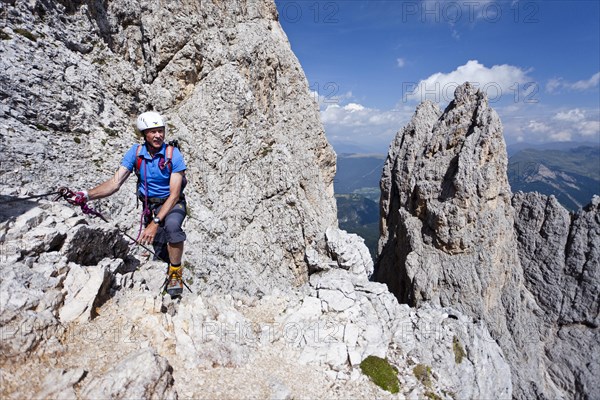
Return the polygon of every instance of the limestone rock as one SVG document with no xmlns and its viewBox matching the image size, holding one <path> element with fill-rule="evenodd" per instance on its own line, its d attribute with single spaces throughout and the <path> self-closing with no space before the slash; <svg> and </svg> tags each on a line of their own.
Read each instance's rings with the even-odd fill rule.
<svg viewBox="0 0 600 400">
<path fill-rule="evenodd" d="M 355 234 L 349 234 L 345 231 L 333 228 L 328 228 L 325 233 L 326 239 L 326 245 L 332 259 L 337 262 L 340 268 L 348 270 L 354 274 L 360 276 L 364 276 L 371 277 L 373 270 L 373 262 L 369 252 L 362 238 Z"/>
<path fill-rule="evenodd" d="M 151 399 L 177 399 L 177 394 L 173 388 L 172 368 L 166 359 L 157 354 L 153 349 L 143 349 L 138 352 L 130 355 L 104 374 L 86 381 L 81 391 L 81 397 L 91 399 L 104 398 L 108 397 L 118 399 L 140 398 Z"/>
<path fill-rule="evenodd" d="M 535 296 L 538 303 L 545 309 L 550 312 L 548 316 L 554 319 L 561 311 L 563 300 L 564 261 L 565 257 L 558 257 L 559 253 L 564 256 L 570 229 L 571 219 L 568 211 L 562 207 L 554 197 L 547 197 L 537 193 L 526 193 L 518 192 L 513 197 L 512 202 L 516 212 L 515 225 L 519 247 L 519 255 L 523 267 L 526 285 Z"/>
<path fill-rule="evenodd" d="M 74 386 L 82 381 L 86 377 L 87 373 L 83 368 L 79 368 L 71 370 L 61 370 L 49 371 L 44 378 L 44 390 L 35 397 L 44 398 L 56 398 L 74 400 L 78 398 Z"/>
<path fill-rule="evenodd" d="M 377 280 L 386 282 L 401 300 L 415 305 L 431 300 L 444 306 L 454 304 L 455 286 L 460 285 L 466 299 L 463 304 L 473 314 L 488 311 L 482 302 L 474 298 L 476 293 L 490 299 L 499 297 L 502 286 L 494 284 L 498 276 L 505 276 L 506 264 L 513 264 L 517 259 L 512 231 L 512 209 L 510 203 L 510 189 L 506 176 L 506 159 L 494 157 L 505 152 L 501 126 L 498 116 L 488 105 L 485 95 L 467 85 L 457 88 L 456 97 L 443 114 L 429 101 L 419 106 L 410 124 L 400 132 L 391 147 L 384 168 L 382 180 L 382 235 L 379 246 L 380 258 L 375 276 Z M 488 256 L 482 249 L 498 249 Z M 406 266 L 406 273 L 396 268 Z"/>
<path fill-rule="evenodd" d="M 364 243 L 364 240 L 356 234 L 351 234 L 336 227 L 328 227 L 323 236 L 317 238 L 306 248 L 305 255 L 305 259 L 309 268 L 309 274 L 332 269 L 343 269 L 349 271 L 357 277 L 359 281 L 366 277 L 370 278 L 373 272 L 373 262 L 368 249 Z"/>
<path fill-rule="evenodd" d="M 517 398 L 545 397 L 556 398 L 592 395 L 598 363 L 595 356 L 578 354 L 573 348 L 579 346 L 597 346 L 597 306 L 598 279 L 597 266 L 597 205 L 591 205 L 578 219 L 577 227 L 570 227 L 569 214 L 553 200 L 537 200 L 536 195 L 512 197 L 506 173 L 507 159 L 501 124 L 497 115 L 490 107 L 484 94 L 466 83 L 456 89 L 455 98 L 443 112 L 428 101 L 418 107 L 410 123 L 398 133 L 391 146 L 382 175 L 381 221 L 382 233 L 379 244 L 379 259 L 374 275 L 376 280 L 386 283 L 400 301 L 416 306 L 427 303 L 443 307 L 451 307 L 473 318 L 482 320 L 500 346 L 511 368 L 513 390 L 512 395 Z M 579 365 L 573 373 L 559 372 L 570 368 L 571 363 Z M 563 255 L 571 266 L 562 263 Z M 502 395 L 511 393 L 502 389 Z M 586 277 L 578 281 L 575 276 Z"/>
<path fill-rule="evenodd" d="M 251 325 L 244 317 L 224 302 L 213 299 L 207 305 L 200 296 L 191 299 L 186 298 L 179 306 L 177 314 L 173 318 L 173 322 L 177 348 L 177 352 L 184 360 L 186 368 L 194 368 L 216 366 L 240 367 L 246 363 L 253 348 L 258 342 Z"/>
<path fill-rule="evenodd" d="M 438 384 L 455 394 L 455 398 L 494 398 L 509 399 L 512 395 L 511 371 L 500 348 L 491 337 L 483 321 L 475 322 L 470 318 L 451 308 L 440 309 L 424 303 L 423 307 L 411 311 L 408 318 L 400 321 L 395 332 L 393 340 L 394 345 L 402 350 L 401 360 L 418 360 L 418 364 L 431 367 Z"/>
<path fill-rule="evenodd" d="M 490 336 L 483 322 L 476 322 L 456 310 L 444 309 L 427 304 L 416 310 L 398 303 L 384 285 L 367 281 L 365 276 L 360 278 L 345 269 L 332 269 L 311 275 L 310 284 L 315 290 L 319 300 L 312 296 L 305 297 L 300 307 L 292 308 L 277 321 L 283 332 L 278 339 L 301 349 L 299 362 L 311 364 L 326 365 L 336 371 L 342 371 L 349 365 L 357 368 L 362 360 L 371 355 L 387 358 L 398 368 L 402 380 L 413 375 L 411 367 L 418 363 L 425 363 L 436 372 L 435 385 L 439 393 L 452 392 L 461 398 L 510 398 L 512 391 L 510 368 L 497 344 Z M 424 387 L 414 380 L 413 387 L 422 396 L 433 388 Z M 457 345 L 464 352 L 457 362 Z M 460 344 L 456 345 L 454 340 L 459 340 Z"/>
<path fill-rule="evenodd" d="M 111 282 L 111 276 L 109 268 L 105 265 L 83 267 L 76 264 L 72 264 L 63 284 L 66 290 L 66 295 L 63 306 L 59 312 L 59 317 L 62 323 L 68 323 L 77 320 L 86 321 L 94 317 L 96 312 L 95 309 L 107 295 Z"/>
<path fill-rule="evenodd" d="M 220 292 L 223 288 L 256 295 L 303 284 L 308 278 L 305 249 L 330 226 L 337 226 L 333 184 L 336 157 L 324 134 L 318 110 L 300 66 L 279 23 L 276 6 L 272 0 L 241 1 L 162 1 L 58 2 L 17 0 L 3 3 L 3 29 L 7 38 L 1 41 L 0 114 L 3 145 L 12 153 L 0 155 L 0 162 L 16 166 L 14 173 L 5 174 L 2 195 L 36 194 L 64 184 L 74 189 L 88 189 L 113 175 L 127 149 L 138 140 L 132 123 L 139 112 L 153 109 L 165 115 L 168 125 L 167 140 L 178 139 L 187 163 L 187 199 L 190 217 L 184 226 L 188 234 L 186 260 L 194 267 L 205 292 Z M 90 204 L 123 228 L 129 229 L 137 223 L 139 210 L 135 212 L 134 179 L 130 179 L 117 195 Z M 93 265 L 108 254 L 96 254 L 92 260 L 83 260 L 73 253 L 69 260 L 84 265 Z M 116 245 L 108 242 L 107 250 Z"/>
<path fill-rule="evenodd" d="M 399 304 L 383 284 L 369 281 L 363 267 L 360 274 L 337 266 L 311 274 L 308 286 L 294 293 L 280 291 L 258 299 L 240 293 L 209 296 L 186 292 L 182 300 L 174 301 L 158 293 L 164 277 L 164 264 L 107 258 L 94 265 L 84 266 L 68 261 L 64 245 L 62 250 L 33 254 L 9 273 L 2 287 L 10 295 L 2 298 L 2 361 L 10 365 L 5 374 L 12 387 L 2 389 L 15 397 L 36 397 L 95 398 L 102 395 L 117 398 L 176 398 L 175 389 L 183 396 L 236 397 L 248 390 L 257 397 L 294 398 L 302 394 L 319 392 L 282 378 L 296 375 L 300 371 L 313 371 L 318 377 L 316 383 L 330 388 L 334 382 L 355 385 L 337 393 L 346 397 L 360 397 L 372 384 L 362 380 L 358 365 L 369 355 L 387 357 L 399 370 L 399 376 L 406 388 L 403 393 L 421 397 L 430 392 L 441 396 L 450 391 L 474 397 L 502 397 L 511 383 L 506 364 L 495 341 L 488 341 L 485 326 L 453 310 L 450 318 L 447 311 L 432 307 L 416 310 Z M 236 388 L 234 392 L 223 392 L 221 386 L 233 387 L 239 383 L 210 383 L 220 374 L 240 376 L 252 383 L 252 388 Z M 433 371 L 429 387 L 414 377 L 412 369 L 416 363 L 427 363 Z M 459 367 L 456 363 L 452 340 L 458 336 L 466 353 Z M 333 262 L 323 234 L 316 258 L 325 262 Z M 19 383 L 30 378 L 31 371 L 48 371 L 41 380 L 25 388 Z M 67 226 L 64 214 L 48 211 L 45 218 Z M 8 228 L 5 235 L 18 239 L 26 234 L 17 228 L 24 223 L 17 218 L 15 232 Z M 83 230 L 76 225 L 66 230 L 66 243 L 72 243 L 72 237 Z M 86 225 L 91 236 L 106 233 L 105 228 Z M 291 371 L 281 376 L 282 360 Z M 102 304 L 110 282 L 110 296 Z M 214 389 L 203 392 L 207 384 Z M 81 248 L 81 258 L 88 258 Z"/>
<path fill-rule="evenodd" d="M 106 259 L 90 266 L 82 266 L 68 260 L 76 254 L 76 259 L 92 261 L 101 254 L 126 257 L 127 245 L 117 231 L 78 225 L 73 219 L 72 210 L 60 205 L 43 204 L 33 208 L 6 224 L 3 239 L 7 250 L 6 257 L 10 262 L 0 264 L 2 279 L 0 283 L 0 322 L 4 326 L 0 343 L 5 357 L 16 358 L 36 354 L 52 353 L 61 350 L 60 339 L 68 323 L 76 320 L 85 321 L 94 316 L 95 310 L 109 294 L 113 273 L 123 265 L 123 259 Z"/>
<path fill-rule="evenodd" d="M 376 280 L 387 283 L 399 300 L 417 306 L 425 302 L 456 309 L 474 318 L 483 318 L 493 337 L 498 339 L 512 367 L 515 395 L 519 397 L 526 381 L 542 382 L 543 374 L 532 354 L 541 355 L 541 351 L 533 344 L 522 346 L 523 340 L 531 339 L 537 331 L 536 326 L 528 326 L 534 332 L 524 332 L 522 326 L 529 323 L 526 311 L 534 306 L 530 295 L 522 285 L 522 272 L 517 253 L 513 224 L 513 211 L 510 201 L 511 194 L 506 173 L 507 160 L 501 124 L 497 115 L 489 106 L 485 95 L 466 83 L 455 90 L 455 98 L 442 114 L 433 103 L 425 102 L 418 107 L 410 123 L 399 133 L 392 144 L 384 167 L 382 179 L 381 218 L 382 234 L 379 244 L 379 261 L 374 275 Z M 510 332 L 516 332 L 520 336 L 518 349 Z M 527 391 L 526 397 L 536 395 Z M 526 359 L 531 364 L 524 367 Z"/>
<path fill-rule="evenodd" d="M 69 261 L 84 265 L 93 265 L 98 264 L 103 258 L 126 258 L 129 247 L 128 242 L 118 230 L 114 228 L 104 228 L 90 227 L 86 225 L 78 225 L 70 232 L 69 239 L 65 242 L 63 251 Z"/>
<path fill-rule="evenodd" d="M 526 285 L 536 298 L 543 311 L 538 317 L 544 321 L 545 332 L 544 339 L 545 352 L 549 360 L 549 373 L 553 380 L 569 394 L 582 393 L 592 398 L 598 397 L 600 359 L 596 352 L 588 349 L 600 348 L 600 340 L 598 312 L 600 305 L 598 295 L 600 291 L 600 246 L 600 198 L 596 196 L 589 205 L 572 216 L 553 196 L 548 197 L 537 193 L 519 193 L 514 194 L 512 202 L 516 212 L 515 227 L 517 234 L 519 255 L 524 268 Z"/>
</svg>

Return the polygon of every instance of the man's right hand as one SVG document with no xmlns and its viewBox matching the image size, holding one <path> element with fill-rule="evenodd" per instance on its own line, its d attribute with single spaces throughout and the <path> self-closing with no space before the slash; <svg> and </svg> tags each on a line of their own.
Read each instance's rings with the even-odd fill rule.
<svg viewBox="0 0 600 400">
<path fill-rule="evenodd" d="M 87 191 L 84 190 L 82 191 L 75 192 L 75 196 L 74 199 L 75 204 L 80 205 L 85 204 L 89 199 L 89 197 Z"/>
</svg>

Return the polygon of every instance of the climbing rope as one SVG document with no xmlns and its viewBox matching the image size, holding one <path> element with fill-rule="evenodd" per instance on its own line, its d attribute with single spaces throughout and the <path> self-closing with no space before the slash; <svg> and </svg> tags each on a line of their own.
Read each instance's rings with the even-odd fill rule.
<svg viewBox="0 0 600 400">
<path fill-rule="evenodd" d="M 79 206 L 84 214 L 89 215 L 93 217 L 98 217 L 104 221 L 110 223 L 99 211 L 95 210 L 88 205 L 86 201 L 80 201 L 76 200 L 76 193 L 65 187 L 61 187 L 58 192 L 58 196 L 53 200 L 57 201 L 63 199 L 72 205 Z M 116 227 L 122 234 L 149 252 L 153 255 L 159 260 L 166 263 L 166 261 L 161 258 L 153 251 L 128 234 L 123 230 L 118 227 Z"/>
<path fill-rule="evenodd" d="M 16 198 L 4 201 L 1 201 L 0 204 L 4 204 L 22 201 L 26 201 L 32 199 L 40 198 L 50 196 L 56 195 L 60 193 L 60 191 L 53 191 L 55 192 L 44 193 L 46 194 L 34 195 L 30 196 L 21 198 Z"/>
<path fill-rule="evenodd" d="M 66 187 L 62 187 L 56 192 L 51 193 L 59 195 L 53 200 L 57 201 L 63 199 L 72 205 L 79 206 L 84 214 L 99 218 L 108 223 L 110 222 L 98 211 L 90 207 L 85 200 L 78 200 L 75 192 L 72 191 Z M 166 263 L 166 261 L 164 260 L 153 251 L 147 247 L 118 227 L 116 227 L 117 230 L 132 241 L 146 250 L 153 255 L 159 260 Z M 161 291 L 163 290 L 170 277 L 168 275 L 167 278 L 161 287 Z M 190 287 L 182 280 L 183 285 L 191 292 L 193 293 Z"/>
<path fill-rule="evenodd" d="M 98 217 L 104 221 L 109 222 L 99 211 L 93 209 L 87 204 L 85 200 L 79 201 L 77 200 L 76 193 L 72 191 L 66 187 L 61 187 L 58 192 L 58 196 L 53 200 L 57 201 L 62 198 L 72 205 L 79 206 L 84 214 L 93 216 L 94 217 Z"/>
</svg>

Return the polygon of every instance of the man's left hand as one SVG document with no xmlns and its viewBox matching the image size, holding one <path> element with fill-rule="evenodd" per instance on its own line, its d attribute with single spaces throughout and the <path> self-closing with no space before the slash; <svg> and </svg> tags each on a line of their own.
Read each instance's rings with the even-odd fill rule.
<svg viewBox="0 0 600 400">
<path fill-rule="evenodd" d="M 154 222 L 150 222 L 150 224 L 146 227 L 142 233 L 140 240 L 141 245 L 142 244 L 152 244 L 156 235 L 158 227 Z"/>
</svg>

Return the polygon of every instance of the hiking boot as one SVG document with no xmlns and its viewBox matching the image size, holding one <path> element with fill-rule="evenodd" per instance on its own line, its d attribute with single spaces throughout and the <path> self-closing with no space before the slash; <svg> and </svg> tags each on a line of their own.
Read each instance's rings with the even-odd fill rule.
<svg viewBox="0 0 600 400">
<path fill-rule="evenodd" d="M 181 266 L 177 267 L 169 266 L 168 275 L 168 282 L 166 286 L 166 291 L 172 298 L 181 296 L 183 290 L 183 286 L 182 275 L 183 271 Z"/>
</svg>

